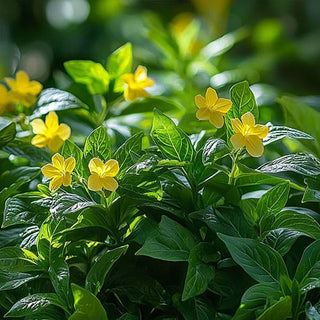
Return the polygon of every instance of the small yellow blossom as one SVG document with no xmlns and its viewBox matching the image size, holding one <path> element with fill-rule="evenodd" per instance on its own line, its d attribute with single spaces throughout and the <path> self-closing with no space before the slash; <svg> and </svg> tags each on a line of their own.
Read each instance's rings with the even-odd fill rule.
<svg viewBox="0 0 320 320">
<path fill-rule="evenodd" d="M 16 75 L 16 80 L 11 78 L 5 78 L 6 83 L 10 86 L 11 92 L 12 101 L 18 103 L 23 103 L 26 107 L 30 107 L 31 105 L 35 103 L 37 95 L 41 92 L 42 86 L 39 82 L 35 81 L 30 81 L 29 76 L 23 71 L 18 71 Z"/>
<path fill-rule="evenodd" d="M 140 65 L 137 68 L 135 73 L 133 74 L 127 73 L 129 74 L 124 74 L 122 77 L 123 82 L 125 83 L 124 96 L 127 101 L 135 101 L 137 98 L 150 96 L 149 95 L 144 89 L 145 87 L 149 87 L 154 86 L 154 81 L 150 78 L 147 77 L 147 69 Z"/>
<path fill-rule="evenodd" d="M 195 103 L 199 109 L 196 114 L 196 117 L 200 120 L 207 120 L 217 128 L 221 128 L 224 123 L 224 116 L 230 109 L 232 105 L 231 100 L 223 98 L 218 98 L 216 91 L 213 88 L 209 87 L 206 92 L 205 97 L 199 95 L 195 96 Z"/>
<path fill-rule="evenodd" d="M 5 110 L 5 109 L 10 102 L 12 102 L 11 98 L 11 94 L 10 93 L 5 86 L 4 86 L 0 84 L 0 116 Z"/>
<path fill-rule="evenodd" d="M 241 116 L 241 121 L 238 119 L 231 119 L 231 124 L 235 134 L 229 139 L 236 150 L 245 146 L 247 151 L 251 156 L 255 157 L 259 157 L 263 154 L 264 148 L 262 141 L 262 139 L 268 135 L 269 131 L 268 126 L 264 125 L 255 124 L 255 120 L 254 116 L 251 112 L 247 112 Z"/>
<path fill-rule="evenodd" d="M 41 119 L 36 119 L 31 122 L 31 124 L 33 131 L 36 136 L 32 139 L 31 143 L 37 147 L 41 148 L 47 146 L 48 146 L 51 151 L 55 152 L 59 150 L 65 140 L 69 138 L 71 134 L 71 130 L 69 126 L 65 124 L 60 124 L 59 126 L 58 118 L 57 114 L 52 110 L 46 117 L 45 122 Z"/>
<path fill-rule="evenodd" d="M 46 178 L 51 179 L 49 186 L 50 191 L 55 191 L 60 188 L 62 184 L 65 186 L 70 186 L 72 181 L 71 174 L 75 167 L 76 161 L 74 157 L 70 157 L 65 160 L 64 157 L 57 153 L 52 156 L 52 164 L 48 164 L 42 167 L 41 170 L 43 174 Z"/>
<path fill-rule="evenodd" d="M 119 168 L 118 161 L 111 159 L 105 163 L 98 158 L 94 158 L 89 161 L 89 167 L 91 174 L 88 179 L 88 188 L 93 191 L 98 191 L 104 189 L 111 191 L 115 191 L 118 187 L 118 183 L 114 178 L 117 174 L 119 172 Z"/>
</svg>

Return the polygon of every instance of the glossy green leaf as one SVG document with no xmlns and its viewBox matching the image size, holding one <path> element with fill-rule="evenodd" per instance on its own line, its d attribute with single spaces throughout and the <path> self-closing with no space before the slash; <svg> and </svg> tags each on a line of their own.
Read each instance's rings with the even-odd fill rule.
<svg viewBox="0 0 320 320">
<path fill-rule="evenodd" d="M 310 177 L 309 177 L 305 179 L 305 183 L 307 184 L 307 187 L 304 193 L 302 201 L 303 203 L 306 202 L 320 202 L 320 180 L 318 179 L 314 179 Z"/>
<path fill-rule="evenodd" d="M 14 139 L 16 135 L 16 127 L 15 123 L 11 122 L 6 126 L 5 127 L 0 129 L 0 147 L 3 147 Z"/>
<path fill-rule="evenodd" d="M 40 276 L 29 273 L 15 272 L 0 271 L 0 291 L 5 290 L 11 290 L 15 289 L 28 282 L 38 278 Z"/>
<path fill-rule="evenodd" d="M 100 256 L 97 257 L 95 262 L 92 266 L 87 275 L 85 288 L 90 291 L 94 294 L 97 295 L 103 286 L 106 276 L 115 262 L 119 259 L 121 255 L 125 253 L 129 245 L 126 245 L 121 247 L 107 251 Z"/>
<path fill-rule="evenodd" d="M 75 144 L 69 140 L 66 140 L 63 145 L 60 154 L 65 158 L 74 157 L 76 161 L 75 172 L 79 174 L 80 175 L 82 174 L 83 170 L 82 160 L 83 154 L 80 148 Z"/>
<path fill-rule="evenodd" d="M 190 251 L 196 244 L 193 236 L 191 232 L 183 227 L 175 221 L 163 215 L 156 234 L 151 234 L 150 238 L 148 238 L 140 250 L 137 251 L 136 255 L 143 255 L 162 260 L 169 261 L 188 261 Z"/>
<path fill-rule="evenodd" d="M 94 158 L 92 157 L 97 157 L 101 159 L 102 160 L 109 160 L 111 155 L 111 143 L 106 128 L 102 126 L 100 126 L 91 133 L 87 138 L 84 147 L 84 156 L 87 157 Z"/>
<path fill-rule="evenodd" d="M 203 148 L 202 155 L 202 162 L 204 166 L 209 165 L 221 158 L 230 152 L 230 149 L 224 140 L 221 139 L 209 138 L 206 142 Z"/>
<path fill-rule="evenodd" d="M 80 83 L 85 85 L 91 94 L 103 94 L 107 92 L 109 83 L 109 74 L 101 64 L 88 60 L 72 60 L 64 63 L 64 66 L 66 70 L 76 83 Z"/>
<path fill-rule="evenodd" d="M 218 234 L 219 238 L 225 243 L 232 257 L 252 278 L 261 283 L 281 283 L 283 279 L 288 279 L 288 271 L 280 254 L 270 247 L 253 239 L 242 238 L 239 242 L 239 238 L 227 236 L 227 235 Z"/>
<path fill-rule="evenodd" d="M 308 320 L 320 320 L 320 309 L 319 304 L 313 306 L 309 300 L 305 305 L 305 312 Z"/>
<path fill-rule="evenodd" d="M 74 304 L 75 312 L 67 319 L 70 320 L 108 320 L 107 314 L 100 301 L 89 291 L 73 283 L 72 282 L 71 286 L 74 299 Z"/>
<path fill-rule="evenodd" d="M 290 296 L 287 296 L 282 298 L 276 303 L 271 306 L 260 315 L 257 319 L 258 320 L 272 320 L 274 319 L 285 320 L 291 317 L 292 315 L 291 310 L 292 304 L 292 300 Z"/>
<path fill-rule="evenodd" d="M 189 138 L 184 132 L 175 125 L 173 121 L 161 112 L 155 109 L 151 135 L 154 141 L 164 155 L 170 159 L 174 160 L 190 162 L 192 161 L 194 152 L 193 147 Z"/>
</svg>

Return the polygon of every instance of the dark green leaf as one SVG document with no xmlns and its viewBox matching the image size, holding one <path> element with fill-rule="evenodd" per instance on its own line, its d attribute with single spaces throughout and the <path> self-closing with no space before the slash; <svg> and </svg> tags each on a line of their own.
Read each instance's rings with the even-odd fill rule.
<svg viewBox="0 0 320 320">
<path fill-rule="evenodd" d="M 61 155 L 65 158 L 71 157 L 71 156 L 75 158 L 76 162 L 75 171 L 76 172 L 80 175 L 81 175 L 83 171 L 82 162 L 82 158 L 83 154 L 80 148 L 75 144 L 69 140 L 66 140 L 63 145 L 61 151 Z"/>
<path fill-rule="evenodd" d="M 10 142 L 15 138 L 16 132 L 16 127 L 15 123 L 12 122 L 2 129 L 1 127 L 0 134 L 0 147 L 2 147 Z"/>
<path fill-rule="evenodd" d="M 219 238 L 223 240 L 227 247 L 232 257 L 235 261 L 238 264 L 255 280 L 262 283 L 282 283 L 283 279 L 288 279 L 288 271 L 281 256 L 278 252 L 266 245 L 255 240 L 243 238 L 239 242 L 239 238 L 227 236 L 227 235 L 218 234 Z"/>
<path fill-rule="evenodd" d="M 290 296 L 286 296 L 282 298 L 277 302 L 271 306 L 260 315 L 257 319 L 258 320 L 271 320 L 275 319 L 280 320 L 285 320 L 291 317 L 292 315 L 291 309 L 292 307 L 292 299 Z"/>
<path fill-rule="evenodd" d="M 171 261 L 187 261 L 189 256 L 189 252 L 196 244 L 194 239 L 192 233 L 183 227 L 178 223 L 176 221 L 172 220 L 165 216 L 162 216 L 162 218 L 158 228 L 158 232 L 155 234 L 151 234 L 151 237 L 147 239 L 141 249 L 137 251 L 136 255 L 143 255 L 162 260 Z"/>
<path fill-rule="evenodd" d="M 103 94 L 107 92 L 109 83 L 109 74 L 101 64 L 88 60 L 71 60 L 73 61 L 68 61 L 63 64 L 66 70 L 76 83 L 80 83 L 86 85 L 86 86 L 91 94 Z"/>
<path fill-rule="evenodd" d="M 34 112 L 30 118 L 30 120 L 37 118 L 50 112 L 51 111 L 59 111 L 73 109 L 82 108 L 89 109 L 85 104 L 72 94 L 68 92 L 54 88 L 49 88 L 43 90 L 40 95 L 37 102 L 38 108 Z"/>
<path fill-rule="evenodd" d="M 267 173 L 275 173 L 289 171 L 295 172 L 302 175 L 311 176 L 316 175 L 320 175 L 320 164 L 319 160 L 310 154 L 302 153 L 298 153 L 296 154 L 292 154 L 283 156 L 279 158 L 264 164 L 258 168 L 259 171 Z"/>
<path fill-rule="evenodd" d="M 24 284 L 28 282 L 37 278 L 38 278 L 38 275 L 33 275 L 29 273 L 10 272 L 0 271 L 0 290 L 10 290 L 15 289 Z"/>
<path fill-rule="evenodd" d="M 97 257 L 95 262 L 88 273 L 86 279 L 86 286 L 85 284 L 86 289 L 91 291 L 93 294 L 97 295 L 101 289 L 104 283 L 107 274 L 115 262 L 119 259 L 121 255 L 125 253 L 129 245 L 124 246 L 120 247 L 106 252 L 100 256 Z"/>
<path fill-rule="evenodd" d="M 320 320 L 320 309 L 319 304 L 313 306 L 309 300 L 305 305 L 305 312 L 308 320 Z"/>
<path fill-rule="evenodd" d="M 110 159 L 111 153 L 111 146 L 110 139 L 107 132 L 106 128 L 102 126 L 100 126 L 91 133 L 86 140 L 84 148 L 84 156 L 87 157 L 94 158 L 92 157 L 97 157 L 101 159 L 102 160 L 106 160 Z"/>
<path fill-rule="evenodd" d="M 173 121 L 161 112 L 155 109 L 154 114 L 154 118 L 152 128 L 151 135 L 154 141 L 164 155 L 170 159 L 181 161 L 192 162 L 194 152 L 192 144 L 189 138 L 181 129 L 177 128 Z"/>
<path fill-rule="evenodd" d="M 73 283 L 72 282 L 71 286 L 74 299 L 74 304 L 75 312 L 67 319 L 70 320 L 108 320 L 108 318 L 105 310 L 98 299 L 89 291 Z"/>
<path fill-rule="evenodd" d="M 204 166 L 211 164 L 220 158 L 221 158 L 230 152 L 230 149 L 224 140 L 221 139 L 209 138 L 206 142 L 203 149 L 202 154 L 202 161 Z"/>
<path fill-rule="evenodd" d="M 305 182 L 307 185 L 307 187 L 304 193 L 302 201 L 303 203 L 306 202 L 320 202 L 320 181 L 319 179 L 307 178 L 306 177 Z"/>
</svg>

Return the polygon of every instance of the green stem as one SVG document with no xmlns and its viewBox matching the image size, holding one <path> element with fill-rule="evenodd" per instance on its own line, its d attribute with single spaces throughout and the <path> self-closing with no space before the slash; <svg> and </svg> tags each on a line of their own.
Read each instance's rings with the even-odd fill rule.
<svg viewBox="0 0 320 320">
<path fill-rule="evenodd" d="M 229 175 L 228 185 L 229 184 L 235 185 L 234 184 L 235 180 L 234 176 L 237 169 L 237 163 L 241 153 L 242 149 L 243 148 L 239 149 L 235 152 L 235 154 L 230 155 L 232 159 L 232 166 L 231 171 Z"/>
</svg>

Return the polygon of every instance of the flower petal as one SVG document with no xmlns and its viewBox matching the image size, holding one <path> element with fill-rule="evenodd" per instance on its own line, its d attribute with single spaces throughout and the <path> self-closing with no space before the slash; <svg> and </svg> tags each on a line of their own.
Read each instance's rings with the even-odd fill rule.
<svg viewBox="0 0 320 320">
<path fill-rule="evenodd" d="M 21 84 L 25 85 L 26 84 L 30 81 L 29 77 L 27 73 L 21 70 L 16 73 L 16 80 L 21 86 Z"/>
<path fill-rule="evenodd" d="M 41 119 L 37 119 L 33 120 L 30 124 L 32 127 L 34 135 L 35 134 L 45 134 L 46 130 L 46 127 L 44 121 Z"/>
<path fill-rule="evenodd" d="M 70 137 L 71 133 L 71 129 L 68 125 L 61 123 L 63 124 L 60 124 L 56 133 L 62 140 L 66 140 Z"/>
<path fill-rule="evenodd" d="M 199 95 L 196 95 L 195 98 L 195 104 L 196 104 L 198 108 L 207 108 L 206 100 L 203 96 Z"/>
<path fill-rule="evenodd" d="M 244 137 L 241 133 L 237 133 L 232 136 L 231 135 L 230 141 L 233 146 L 235 149 L 239 149 L 245 146 L 246 141 Z"/>
<path fill-rule="evenodd" d="M 119 165 L 117 160 L 111 159 L 105 163 L 103 174 L 103 177 L 113 177 L 117 175 L 119 171 Z"/>
<path fill-rule="evenodd" d="M 230 110 L 232 105 L 232 101 L 228 99 L 220 98 L 219 98 L 213 108 L 213 110 L 218 111 L 222 113 L 226 113 Z"/>
<path fill-rule="evenodd" d="M 46 116 L 45 123 L 49 131 L 54 132 L 58 130 L 59 126 L 58 118 L 57 114 L 53 111 L 50 111 L 48 115 Z"/>
<path fill-rule="evenodd" d="M 101 159 L 97 158 L 92 158 L 89 163 L 88 166 L 91 174 L 94 173 L 98 174 L 99 175 L 101 174 L 104 168 L 104 163 Z"/>
<path fill-rule="evenodd" d="M 132 83 L 133 81 L 134 83 L 134 75 L 129 73 L 125 74 L 124 73 L 121 77 L 122 81 L 128 84 Z"/>
<path fill-rule="evenodd" d="M 102 189 L 103 185 L 101 179 L 99 175 L 95 173 L 93 173 L 93 174 L 89 176 L 88 181 L 88 186 L 89 190 L 96 191 L 98 191 Z"/>
<path fill-rule="evenodd" d="M 210 120 L 209 118 L 210 123 L 216 127 L 217 128 L 221 128 L 224 124 L 224 122 L 223 113 L 214 111 L 213 110 L 210 114 Z"/>
<path fill-rule="evenodd" d="M 146 80 L 147 76 L 147 69 L 144 67 L 140 65 L 139 65 L 136 70 L 134 76 L 136 82 L 140 82 Z"/>
<path fill-rule="evenodd" d="M 101 178 L 102 183 L 104 188 L 107 190 L 111 191 L 115 191 L 118 187 L 118 183 L 114 178 L 110 177 L 103 177 L 105 178 Z"/>
<path fill-rule="evenodd" d="M 71 184 L 72 178 L 70 172 L 66 172 L 63 176 L 63 185 L 66 186 L 70 186 Z"/>
<path fill-rule="evenodd" d="M 134 101 L 138 99 L 139 98 L 146 97 L 150 95 L 143 89 L 133 89 L 129 87 L 127 87 L 124 92 L 124 96 L 127 101 Z"/>
<path fill-rule="evenodd" d="M 52 156 L 52 160 L 53 166 L 57 168 L 58 170 L 63 171 L 64 171 L 65 167 L 65 161 L 63 156 L 58 153 L 57 153 Z"/>
<path fill-rule="evenodd" d="M 41 168 L 42 173 L 45 177 L 49 179 L 53 178 L 57 176 L 61 176 L 60 170 L 51 164 L 47 164 Z"/>
<path fill-rule="evenodd" d="M 39 135 L 34 136 L 31 141 L 31 144 L 39 148 L 43 148 L 44 147 L 48 144 L 48 140 L 46 136 L 41 134 L 37 134 Z"/>
<path fill-rule="evenodd" d="M 246 144 L 245 142 L 247 152 L 253 157 L 259 157 L 263 154 L 264 150 L 264 147 L 261 139 L 258 137 L 254 135 L 251 135 L 246 137 Z"/>
<path fill-rule="evenodd" d="M 196 117 L 200 120 L 209 120 L 210 118 L 210 114 L 211 114 L 209 109 L 207 108 L 203 108 L 199 109 L 196 113 Z"/>
<path fill-rule="evenodd" d="M 63 182 L 63 177 L 61 176 L 57 177 L 55 177 L 50 181 L 49 186 L 49 190 L 51 191 L 55 191 L 60 188 Z"/>
<path fill-rule="evenodd" d="M 235 133 L 242 133 L 243 127 L 243 125 L 240 120 L 236 118 L 237 119 L 231 119 L 231 124 L 233 129 Z"/>
<path fill-rule="evenodd" d="M 39 94 L 41 91 L 43 87 L 42 84 L 36 81 L 31 81 L 28 86 L 28 93 L 35 96 Z"/>
<path fill-rule="evenodd" d="M 63 144 L 64 141 L 58 136 L 53 136 L 52 138 L 48 140 L 48 147 L 52 152 L 56 152 L 60 149 Z"/>
<path fill-rule="evenodd" d="M 250 131 L 251 134 L 254 135 L 258 136 L 261 139 L 265 138 L 268 134 L 269 132 L 269 128 L 265 125 L 255 125 Z"/>
<path fill-rule="evenodd" d="M 255 120 L 254 115 L 250 112 L 248 112 L 244 114 L 241 117 L 241 118 L 243 125 L 248 125 L 249 127 L 253 127 L 255 124 Z"/>
<path fill-rule="evenodd" d="M 217 94 L 215 90 L 213 88 L 209 87 L 206 91 L 205 99 L 206 101 L 207 106 L 215 106 L 213 105 L 217 102 L 218 98 Z"/>
<path fill-rule="evenodd" d="M 65 170 L 66 172 L 70 172 L 70 173 L 74 170 L 76 163 L 76 162 L 75 158 L 71 156 L 72 157 L 70 157 L 66 159 L 64 164 Z"/>
</svg>

